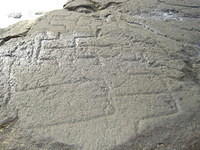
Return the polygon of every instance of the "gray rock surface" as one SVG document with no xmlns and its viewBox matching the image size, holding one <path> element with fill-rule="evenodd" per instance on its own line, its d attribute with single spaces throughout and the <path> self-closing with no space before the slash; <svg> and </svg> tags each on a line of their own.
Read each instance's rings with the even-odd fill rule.
<svg viewBox="0 0 200 150">
<path fill-rule="evenodd" d="M 56 10 L 48 13 L 34 22 L 22 22 L 5 29 L 0 29 L 0 150 L 199 150 L 200 146 L 200 29 L 200 0 L 181 1 L 177 0 L 104 0 L 74 0 L 66 4 L 63 10 Z"/>
</svg>

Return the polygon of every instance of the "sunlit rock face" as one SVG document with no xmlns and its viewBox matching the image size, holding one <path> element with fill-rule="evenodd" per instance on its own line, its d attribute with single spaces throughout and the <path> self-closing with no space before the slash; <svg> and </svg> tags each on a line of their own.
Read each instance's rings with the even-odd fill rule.
<svg viewBox="0 0 200 150">
<path fill-rule="evenodd" d="M 64 9 L 50 12 L 34 22 L 27 21 L 16 24 L 9 28 L 0 29 L 0 149 L 11 150 L 122 150 L 170 150 L 174 149 L 189 150 L 197 150 L 200 146 L 200 119 L 199 115 L 200 105 L 199 92 L 200 76 L 200 34 L 199 30 L 200 18 L 200 2 L 196 0 L 190 1 L 125 0 L 111 1 L 103 1 L 74 0 L 65 4 Z"/>
</svg>

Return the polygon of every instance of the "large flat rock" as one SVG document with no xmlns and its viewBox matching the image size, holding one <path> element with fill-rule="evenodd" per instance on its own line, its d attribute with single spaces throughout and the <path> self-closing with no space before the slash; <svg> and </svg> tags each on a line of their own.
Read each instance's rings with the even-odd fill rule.
<svg viewBox="0 0 200 150">
<path fill-rule="evenodd" d="M 0 150 L 133 150 L 199 150 L 200 144 L 200 42 L 200 4 L 199 0 L 185 1 L 130 0 L 106 1 L 75 0 L 66 4 L 63 10 L 56 10 L 48 13 L 34 22 L 23 22 L 0 30 Z"/>
</svg>

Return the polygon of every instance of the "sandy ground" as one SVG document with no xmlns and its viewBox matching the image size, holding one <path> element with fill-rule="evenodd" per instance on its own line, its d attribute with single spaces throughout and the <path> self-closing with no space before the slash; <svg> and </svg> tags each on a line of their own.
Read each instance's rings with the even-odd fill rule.
<svg viewBox="0 0 200 150">
<path fill-rule="evenodd" d="M 41 16 L 41 14 L 51 10 L 58 9 L 62 8 L 63 4 L 69 0 L 30 0 L 4 0 L 6 1 L 2 1 L 0 7 L 0 28 L 3 28 L 15 23 L 23 20 L 27 20 L 34 19 L 40 16 Z M 16 19 L 8 16 L 11 14 L 15 13 L 21 13 L 23 17 Z M 39 15 L 35 15 L 37 14 L 34 14 L 39 12 L 43 12 Z"/>
</svg>

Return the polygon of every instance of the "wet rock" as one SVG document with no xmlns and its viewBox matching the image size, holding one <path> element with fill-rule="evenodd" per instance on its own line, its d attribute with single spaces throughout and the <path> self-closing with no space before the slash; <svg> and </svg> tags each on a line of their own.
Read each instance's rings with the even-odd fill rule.
<svg viewBox="0 0 200 150">
<path fill-rule="evenodd" d="M 199 42 L 200 38 L 199 27 L 199 1 L 195 0 L 190 1 L 168 1 L 146 0 L 142 1 L 112 0 L 75 0 L 67 3 L 62 10 L 56 10 L 46 14 L 34 22 L 22 22 L 4 29 L 0 29 L 0 146 L 7 150 L 13 149 L 20 150 L 107 150 L 170 150 L 176 149 L 187 150 L 198 150 L 199 144 L 200 119 L 199 115 L 200 105 L 200 59 Z"/>
<path fill-rule="evenodd" d="M 73 1 L 69 1 L 65 4 L 64 4 L 63 8 L 68 10 L 70 11 L 74 11 L 84 13 L 90 13 L 98 11 L 103 10 L 109 7 L 114 6 L 121 4 L 121 2 L 109 1 L 106 3 L 102 3 L 97 1 L 87 0 L 71 0 Z"/>
</svg>

